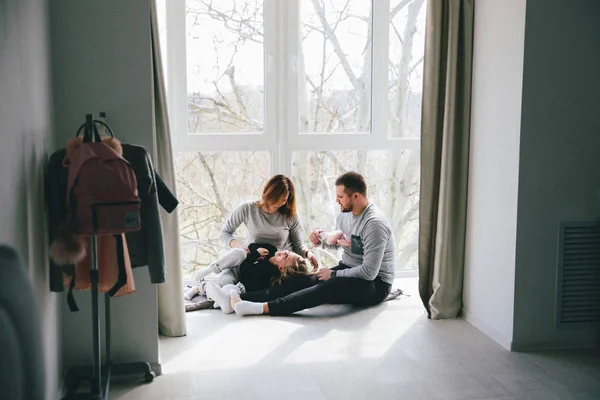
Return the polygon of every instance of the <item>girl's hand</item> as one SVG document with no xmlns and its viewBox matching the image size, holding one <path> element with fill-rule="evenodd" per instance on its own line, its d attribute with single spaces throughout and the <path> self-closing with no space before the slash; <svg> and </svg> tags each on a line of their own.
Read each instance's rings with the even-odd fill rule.
<svg viewBox="0 0 600 400">
<path fill-rule="evenodd" d="M 268 255 L 269 253 L 269 251 L 267 249 L 263 248 L 258 248 L 257 251 L 258 252 L 260 256 L 264 257 Z"/>
<path fill-rule="evenodd" d="M 318 261 L 316 257 L 312 252 L 313 251 L 307 251 L 306 256 L 307 259 L 313 267 L 313 271 L 317 270 L 318 266 L 319 266 Z"/>
</svg>

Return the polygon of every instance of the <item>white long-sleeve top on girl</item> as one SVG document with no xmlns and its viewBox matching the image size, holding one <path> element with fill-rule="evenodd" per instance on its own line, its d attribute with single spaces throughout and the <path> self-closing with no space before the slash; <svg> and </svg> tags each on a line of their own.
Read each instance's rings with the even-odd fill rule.
<svg viewBox="0 0 600 400">
<path fill-rule="evenodd" d="M 303 240 L 303 228 L 297 216 L 288 218 L 277 211 L 275 214 L 268 214 L 263 211 L 256 205 L 256 201 L 249 201 L 242 204 L 235 209 L 225 223 L 220 233 L 220 240 L 228 246 L 235 239 L 234 234 L 240 225 L 245 224 L 248 230 L 246 239 L 246 243 L 267 243 L 272 245 L 281 250 L 289 250 L 303 256 L 308 249 Z"/>
</svg>

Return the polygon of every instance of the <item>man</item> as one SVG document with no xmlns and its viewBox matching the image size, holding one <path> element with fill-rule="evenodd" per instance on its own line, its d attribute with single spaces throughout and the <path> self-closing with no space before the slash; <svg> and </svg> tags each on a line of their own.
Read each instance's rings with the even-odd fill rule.
<svg viewBox="0 0 600 400">
<path fill-rule="evenodd" d="M 335 183 L 337 201 L 342 212 L 336 217 L 336 227 L 341 233 L 326 234 L 318 228 L 311 233 L 310 239 L 313 244 L 336 248 L 343 248 L 342 260 L 335 268 L 318 270 L 309 286 L 266 302 L 255 302 L 241 299 L 233 290 L 230 294 L 232 306 L 238 315 L 257 315 L 261 314 L 286 315 L 323 304 L 350 304 L 360 306 L 371 306 L 383 302 L 390 292 L 395 275 L 395 240 L 389 222 L 380 209 L 367 200 L 367 186 L 364 177 L 355 172 L 348 172 L 338 177 Z M 334 244 L 328 245 L 321 239 L 326 236 L 335 239 Z"/>
</svg>

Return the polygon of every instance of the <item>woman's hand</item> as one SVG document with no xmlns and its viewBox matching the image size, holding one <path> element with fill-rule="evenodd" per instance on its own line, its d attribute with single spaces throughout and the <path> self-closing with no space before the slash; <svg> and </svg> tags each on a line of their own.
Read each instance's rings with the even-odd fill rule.
<svg viewBox="0 0 600 400">
<path fill-rule="evenodd" d="M 249 249 L 245 244 L 241 243 L 234 239 L 229 244 L 231 248 L 239 248 L 243 249 L 246 253 L 246 254 L 250 254 L 250 250 Z"/>
<path fill-rule="evenodd" d="M 310 250 L 306 252 L 306 257 L 310 263 L 313 267 L 313 271 L 315 271 L 318 267 L 318 261 L 314 254 L 310 251 Z"/>
</svg>

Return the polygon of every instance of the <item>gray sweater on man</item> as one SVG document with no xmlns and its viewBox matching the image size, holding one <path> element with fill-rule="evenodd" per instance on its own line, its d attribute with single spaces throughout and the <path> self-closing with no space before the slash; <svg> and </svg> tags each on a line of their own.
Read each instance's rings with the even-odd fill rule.
<svg viewBox="0 0 600 400">
<path fill-rule="evenodd" d="M 378 277 L 392 285 L 395 277 L 395 239 L 388 219 L 380 209 L 370 202 L 360 215 L 355 215 L 351 212 L 339 213 L 336 219 L 336 230 L 341 230 L 351 242 L 351 246 L 343 246 L 322 244 L 323 248 L 336 249 L 342 247 L 343 253 L 341 262 L 351 268 L 336 271 L 335 277 L 353 277 L 371 281 Z"/>
</svg>

